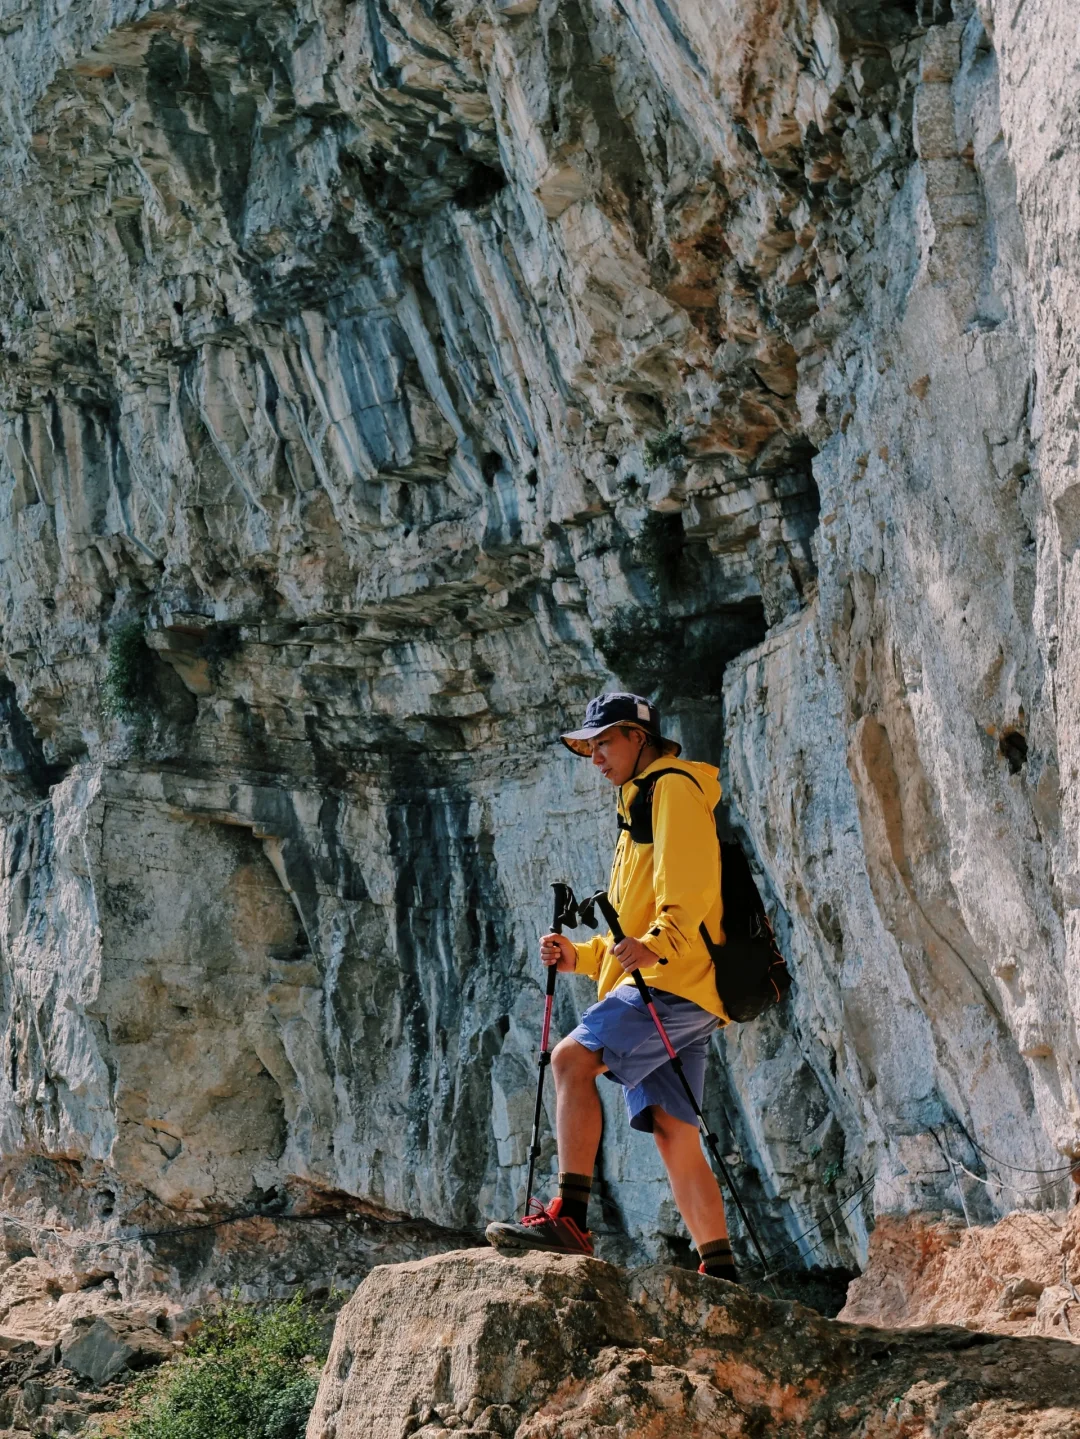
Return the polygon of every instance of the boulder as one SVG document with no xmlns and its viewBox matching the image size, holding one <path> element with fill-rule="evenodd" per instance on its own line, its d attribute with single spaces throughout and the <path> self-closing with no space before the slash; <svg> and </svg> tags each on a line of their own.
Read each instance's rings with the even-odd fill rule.
<svg viewBox="0 0 1080 1439">
<path fill-rule="evenodd" d="M 306 1439 L 439 1439 L 450 1434 L 521 1439 L 703 1439 L 707 1436 L 849 1436 L 853 1439 L 978 1436 L 982 1439 L 1064 1438 L 1080 1433 L 1080 1364 L 1074 1347 L 1052 1339 L 999 1337 L 948 1326 L 905 1331 L 861 1327 L 829 1320 L 795 1304 L 774 1302 L 733 1285 L 665 1265 L 628 1272 L 594 1259 L 540 1255 L 507 1258 L 486 1250 L 467 1250 L 373 1270 L 341 1312 Z"/>
<path fill-rule="evenodd" d="M 172 1346 L 164 1336 L 153 1330 L 130 1324 L 119 1318 L 109 1319 L 99 1316 L 87 1324 L 73 1326 L 66 1343 L 61 1341 L 62 1363 L 69 1369 L 99 1386 L 107 1383 L 126 1368 L 142 1368 L 170 1357 L 173 1351 Z"/>
</svg>

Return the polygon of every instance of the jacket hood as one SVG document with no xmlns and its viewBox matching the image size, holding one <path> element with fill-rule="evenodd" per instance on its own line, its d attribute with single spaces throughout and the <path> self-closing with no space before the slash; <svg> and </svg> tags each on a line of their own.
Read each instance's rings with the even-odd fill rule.
<svg viewBox="0 0 1080 1439">
<path fill-rule="evenodd" d="M 622 788 L 625 790 L 653 772 L 661 769 L 668 770 L 679 770 L 692 776 L 700 788 L 710 809 L 715 809 L 721 797 L 722 790 L 719 781 L 719 771 L 717 767 L 704 762 L 679 759 L 668 756 L 662 756 L 650 764 L 637 776 Z"/>
</svg>

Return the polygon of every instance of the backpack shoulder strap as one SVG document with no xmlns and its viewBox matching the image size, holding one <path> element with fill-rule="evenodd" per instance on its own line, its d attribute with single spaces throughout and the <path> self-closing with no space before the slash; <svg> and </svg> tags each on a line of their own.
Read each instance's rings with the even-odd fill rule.
<svg viewBox="0 0 1080 1439">
<path fill-rule="evenodd" d="M 638 786 L 637 794 L 628 807 L 628 822 L 618 813 L 617 820 L 619 830 L 628 830 L 633 843 L 649 845 L 653 844 L 652 802 L 655 786 L 658 780 L 667 775 L 679 775 L 688 780 L 701 792 L 701 786 L 695 778 L 686 771 L 675 767 L 664 767 L 645 776 Z"/>
</svg>

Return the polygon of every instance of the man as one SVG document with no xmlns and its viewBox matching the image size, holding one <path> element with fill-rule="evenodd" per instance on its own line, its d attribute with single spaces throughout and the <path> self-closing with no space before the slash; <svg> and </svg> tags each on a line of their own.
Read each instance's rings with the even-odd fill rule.
<svg viewBox="0 0 1080 1439">
<path fill-rule="evenodd" d="M 681 746 L 663 736 L 658 709 L 637 695 L 609 692 L 588 703 L 584 727 L 560 737 L 573 754 L 588 757 L 618 792 L 619 835 L 608 892 L 627 937 L 616 946 L 610 933 L 576 945 L 560 934 L 544 934 L 539 947 L 542 964 L 596 978 L 600 998 L 553 1051 L 559 1164 L 558 1195 L 519 1222 L 490 1224 L 486 1236 L 498 1248 L 592 1254 L 587 1210 L 603 1118 L 596 1082 L 601 1075 L 622 1085 L 632 1129 L 653 1133 L 680 1211 L 699 1253 L 702 1272 L 734 1281 L 735 1276 L 720 1188 L 701 1148 L 695 1115 L 631 977 L 638 969 L 654 992 L 660 1016 L 700 1104 L 710 1036 L 727 1018 L 716 988 L 714 966 L 700 926 L 718 943 L 721 938 L 720 852 L 712 813 L 721 794 L 715 767 L 677 759 Z"/>
</svg>

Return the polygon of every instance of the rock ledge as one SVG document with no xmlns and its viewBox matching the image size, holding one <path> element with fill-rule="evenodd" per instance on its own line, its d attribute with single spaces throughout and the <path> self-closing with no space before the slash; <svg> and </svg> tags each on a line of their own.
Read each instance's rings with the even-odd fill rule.
<svg viewBox="0 0 1080 1439">
<path fill-rule="evenodd" d="M 341 1313 L 306 1439 L 433 1439 L 450 1433 L 523 1439 L 614 1439 L 637 1434 L 655 1439 L 696 1436 L 906 1436 L 1065 1439 L 1080 1432 L 1080 1365 L 1075 1347 L 1054 1340 L 1001 1338 L 951 1327 L 903 1331 L 864 1328 L 829 1320 L 797 1305 L 771 1302 L 730 1285 L 666 1266 L 627 1272 L 599 1261 L 539 1255 L 510 1260 L 486 1250 L 468 1250 L 374 1270 Z"/>
</svg>

